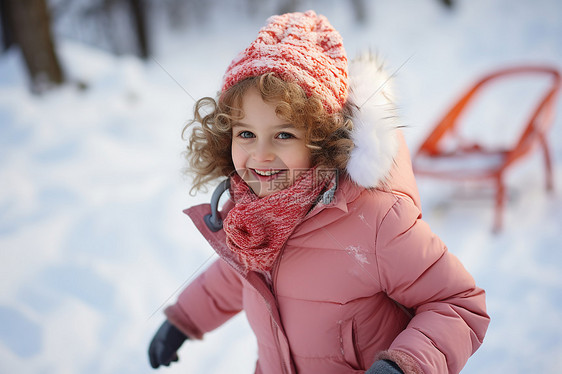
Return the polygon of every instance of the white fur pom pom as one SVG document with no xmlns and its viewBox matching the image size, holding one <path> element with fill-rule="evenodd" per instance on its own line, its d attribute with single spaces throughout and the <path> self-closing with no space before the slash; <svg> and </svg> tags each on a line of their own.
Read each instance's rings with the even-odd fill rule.
<svg viewBox="0 0 562 374">
<path fill-rule="evenodd" d="M 398 126 L 396 115 L 396 109 L 391 91 L 391 81 L 389 75 L 383 70 L 382 63 L 369 53 L 350 62 L 349 69 L 350 101 L 358 107 L 353 119 L 352 139 L 355 145 L 346 168 L 349 175 L 354 182 L 366 188 L 373 188 L 382 184 L 391 170 L 394 158 L 398 150 L 398 141 L 395 133 Z"/>
</svg>

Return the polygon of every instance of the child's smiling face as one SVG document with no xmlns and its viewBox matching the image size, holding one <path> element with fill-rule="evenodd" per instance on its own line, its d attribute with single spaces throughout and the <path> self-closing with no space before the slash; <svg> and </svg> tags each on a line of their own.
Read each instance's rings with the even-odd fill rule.
<svg viewBox="0 0 562 374">
<path fill-rule="evenodd" d="M 275 105 L 264 101 L 256 88 L 252 87 L 247 90 L 242 99 L 242 105 L 243 117 L 233 124 L 232 131 L 232 157 L 235 168 L 240 177 L 249 185 L 257 196 L 264 197 L 291 186 L 299 175 L 311 167 L 311 157 L 310 152 L 305 142 L 305 130 L 296 127 L 277 115 L 275 111 Z"/>
</svg>

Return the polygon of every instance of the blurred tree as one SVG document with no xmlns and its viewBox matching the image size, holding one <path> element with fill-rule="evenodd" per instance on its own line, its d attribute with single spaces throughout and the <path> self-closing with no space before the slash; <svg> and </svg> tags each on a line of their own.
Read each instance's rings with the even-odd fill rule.
<svg viewBox="0 0 562 374">
<path fill-rule="evenodd" d="M 158 7 L 166 9 L 165 10 L 172 29 L 179 30 L 190 24 L 203 24 L 208 21 L 209 12 L 212 12 L 217 2 L 208 0 L 207 1 L 195 0 L 166 0 L 163 4 L 159 2 Z M 257 2 L 260 0 L 253 0 Z M 156 0 L 152 0 L 153 3 Z"/>
<path fill-rule="evenodd" d="M 300 4 L 300 0 L 283 0 L 279 6 L 278 14 L 281 14 L 298 11 L 297 10 Z"/>
<path fill-rule="evenodd" d="M 133 54 L 145 59 L 149 57 L 152 50 L 151 46 L 150 29 L 151 20 L 156 14 L 151 14 L 150 10 L 160 10 L 169 8 L 169 0 L 48 0 L 53 21 L 56 26 L 57 35 L 73 39 L 105 50 L 117 55 Z"/>
<path fill-rule="evenodd" d="M 47 7 L 46 0 L 0 0 L 0 8 L 2 12 L 2 25 L 4 50 L 13 45 L 19 46 L 30 78 L 32 92 L 39 93 L 54 85 L 64 83 L 64 76 L 55 48 L 54 41 L 51 34 L 50 15 Z"/>
<path fill-rule="evenodd" d="M 366 23 L 367 19 L 367 14 L 368 14 L 366 5 L 364 1 L 365 0 L 352 0 L 352 7 L 354 11 L 356 21 L 360 23 Z"/>
<path fill-rule="evenodd" d="M 82 9 L 77 16 L 83 22 L 93 23 L 98 31 L 98 35 L 87 35 L 88 42 L 93 43 L 104 48 L 109 48 L 114 53 L 118 55 L 132 53 L 144 59 L 149 57 L 151 51 L 148 35 L 147 4 L 147 0 L 92 0 L 84 3 L 80 8 Z"/>
<path fill-rule="evenodd" d="M 3 51 L 7 50 L 10 46 L 14 44 L 14 38 L 13 34 L 12 27 L 10 27 L 10 18 L 8 15 L 8 5 L 6 0 L 0 0 L 0 23 L 2 34 L 2 49 Z"/>
<path fill-rule="evenodd" d="M 368 15 L 367 8 L 366 4 L 364 0 L 351 0 L 350 3 L 351 9 L 353 12 L 355 19 L 359 23 L 363 23 L 367 22 Z M 278 7 L 278 14 L 280 14 L 297 11 L 302 8 L 302 4 L 301 0 L 280 0 Z M 255 2 L 257 0 L 248 0 L 251 2 Z"/>
<path fill-rule="evenodd" d="M 144 1 L 140 0 L 128 0 L 132 15 L 136 38 L 137 39 L 138 51 L 139 56 L 145 59 L 149 58 L 149 48 L 147 36 L 146 8 Z"/>
</svg>

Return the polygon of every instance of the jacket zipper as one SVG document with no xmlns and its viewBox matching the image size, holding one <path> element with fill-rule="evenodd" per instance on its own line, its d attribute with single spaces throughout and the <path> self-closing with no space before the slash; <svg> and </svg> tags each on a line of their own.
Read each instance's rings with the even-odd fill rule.
<svg viewBox="0 0 562 374">
<path fill-rule="evenodd" d="M 282 373 L 286 374 L 290 373 L 284 360 L 283 355 L 281 351 L 281 346 L 279 342 L 279 331 L 281 328 L 277 323 L 273 317 L 272 305 L 268 301 L 262 294 L 262 297 L 271 317 L 271 325 L 273 330 L 275 334 L 275 340 L 281 364 Z M 275 300 L 275 294 L 274 298 Z M 277 305 L 274 306 L 277 307 Z"/>
<path fill-rule="evenodd" d="M 280 264 L 286 245 L 286 242 L 281 249 L 279 254 L 273 265 L 271 272 L 271 283 L 270 288 L 275 301 L 274 307 L 279 311 L 279 309 L 276 292 L 276 287 L 278 271 Z M 289 373 L 287 366 L 287 364 L 284 359 L 279 340 L 279 332 L 280 328 L 272 317 L 272 323 L 275 330 L 275 338 L 280 358 L 283 373 Z M 290 346 L 289 348 L 289 360 L 290 358 Z"/>
<path fill-rule="evenodd" d="M 277 348 L 279 353 L 281 364 L 281 368 L 283 373 L 285 374 L 289 374 L 286 363 L 285 362 L 281 351 L 281 347 L 279 341 L 279 327 L 278 327 L 276 322 L 272 319 L 272 328 L 274 329 Z"/>
</svg>

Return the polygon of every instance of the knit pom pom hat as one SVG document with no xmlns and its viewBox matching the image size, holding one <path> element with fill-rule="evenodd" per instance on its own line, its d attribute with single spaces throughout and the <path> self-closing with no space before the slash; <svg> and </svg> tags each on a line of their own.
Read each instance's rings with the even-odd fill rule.
<svg viewBox="0 0 562 374">
<path fill-rule="evenodd" d="M 253 42 L 232 61 L 224 75 L 222 88 L 223 92 L 243 79 L 271 72 L 276 73 L 280 78 L 289 82 L 295 82 L 304 89 L 307 95 L 315 94 L 322 98 L 323 103 L 328 112 L 333 113 L 339 111 L 347 100 L 348 88 L 347 58 L 343 45 L 342 38 L 325 17 L 317 14 L 313 11 L 308 11 L 304 13 L 289 13 L 270 17 L 263 28 L 259 31 L 257 39 Z"/>
</svg>

